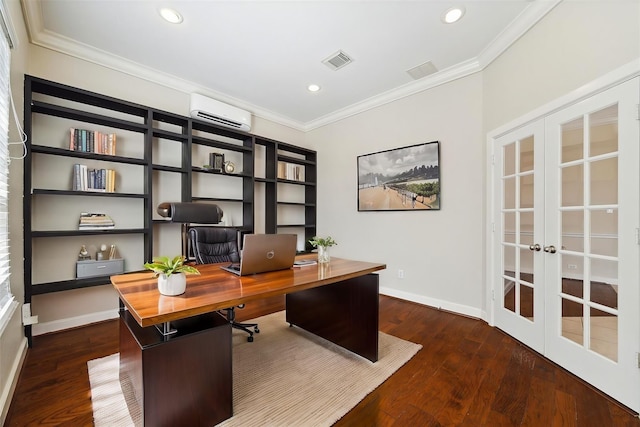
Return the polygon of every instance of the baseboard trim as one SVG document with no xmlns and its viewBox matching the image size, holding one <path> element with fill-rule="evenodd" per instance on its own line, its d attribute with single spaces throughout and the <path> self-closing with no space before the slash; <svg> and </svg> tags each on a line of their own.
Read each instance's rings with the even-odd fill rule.
<svg viewBox="0 0 640 427">
<path fill-rule="evenodd" d="M 13 396 L 17 385 L 27 352 L 28 344 L 26 337 L 25 336 L 22 340 L 17 353 L 7 377 L 11 379 L 7 380 L 0 396 L 0 408 L 2 408 L 0 415 L 0 425 L 4 425 Z"/>
<path fill-rule="evenodd" d="M 110 310 L 63 319 L 33 325 L 32 334 L 34 336 L 54 332 L 86 325 L 99 322 L 118 318 L 118 309 L 114 310 Z"/>
<path fill-rule="evenodd" d="M 458 304 L 447 301 L 427 297 L 386 287 L 381 287 L 379 293 L 385 295 L 410 301 L 429 306 L 441 310 L 443 310 L 470 317 L 482 319 L 483 313 L 481 309 L 479 308 Z"/>
</svg>

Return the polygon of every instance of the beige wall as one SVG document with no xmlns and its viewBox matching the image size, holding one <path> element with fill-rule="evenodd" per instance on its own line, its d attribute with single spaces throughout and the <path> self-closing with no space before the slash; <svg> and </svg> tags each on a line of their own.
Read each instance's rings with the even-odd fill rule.
<svg viewBox="0 0 640 427">
<path fill-rule="evenodd" d="M 482 243 L 483 176 L 482 153 L 482 79 L 479 73 L 394 102 L 310 132 L 306 136 L 318 149 L 319 164 L 318 191 L 318 234 L 333 236 L 339 244 L 331 251 L 339 256 L 387 263 L 387 270 L 380 274 L 382 292 L 476 316 L 480 315 L 482 288 L 482 260 L 479 248 Z M 431 141 L 440 141 L 441 171 L 441 211 L 357 212 L 357 174 L 356 159 L 358 155 Z M 404 270 L 404 279 L 398 278 L 398 270 Z"/>
<path fill-rule="evenodd" d="M 484 130 L 488 132 L 564 95 L 581 87 L 601 76 L 640 57 L 640 1 L 612 0 L 587 1 L 565 0 L 556 7 L 541 21 L 484 70 Z"/>
</svg>

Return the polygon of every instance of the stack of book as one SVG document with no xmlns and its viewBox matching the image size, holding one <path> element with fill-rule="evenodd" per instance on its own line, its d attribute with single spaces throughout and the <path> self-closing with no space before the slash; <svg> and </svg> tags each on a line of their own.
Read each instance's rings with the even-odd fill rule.
<svg viewBox="0 0 640 427">
<path fill-rule="evenodd" d="M 72 190 L 77 191 L 112 192 L 115 192 L 115 171 L 110 169 L 90 169 L 85 165 L 75 164 L 73 170 Z"/>
<path fill-rule="evenodd" d="M 116 133 L 106 134 L 98 131 L 94 131 L 83 129 L 70 128 L 69 150 L 110 155 L 115 155 L 116 149 Z"/>
<path fill-rule="evenodd" d="M 101 213 L 88 213 L 84 212 L 80 214 L 79 227 L 80 230 L 92 230 L 113 229 L 115 225 L 112 219 L 108 215 Z"/>
<path fill-rule="evenodd" d="M 282 179 L 300 181 L 305 181 L 304 171 L 305 172 L 304 166 L 293 164 L 292 163 L 278 162 L 278 167 L 277 178 Z"/>
</svg>

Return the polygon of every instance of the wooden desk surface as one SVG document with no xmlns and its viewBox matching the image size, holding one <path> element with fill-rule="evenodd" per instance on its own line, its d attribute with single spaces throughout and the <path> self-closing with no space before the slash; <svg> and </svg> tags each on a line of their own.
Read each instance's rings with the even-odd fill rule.
<svg viewBox="0 0 640 427">
<path fill-rule="evenodd" d="M 200 275 L 187 275 L 187 288 L 184 294 L 177 296 L 162 296 L 157 289 L 157 281 L 152 272 L 133 273 L 111 276 L 111 281 L 124 304 L 138 323 L 144 327 L 215 311 L 260 299 L 294 292 L 321 286 L 368 274 L 386 268 L 385 264 L 356 261 L 332 257 L 329 265 L 317 265 L 239 277 L 218 268 L 229 263 L 201 265 L 197 265 Z"/>
</svg>

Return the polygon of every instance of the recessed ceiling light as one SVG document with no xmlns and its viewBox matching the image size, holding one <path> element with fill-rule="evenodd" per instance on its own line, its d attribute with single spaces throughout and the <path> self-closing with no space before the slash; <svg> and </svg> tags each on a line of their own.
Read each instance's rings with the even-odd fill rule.
<svg viewBox="0 0 640 427">
<path fill-rule="evenodd" d="M 161 15 L 166 21 L 167 21 L 171 23 L 176 24 L 183 22 L 183 18 L 180 13 L 172 9 L 168 8 L 163 8 L 159 11 Z"/>
<path fill-rule="evenodd" d="M 316 92 L 320 90 L 320 86 L 316 84 L 311 84 L 306 88 L 311 92 Z"/>
<path fill-rule="evenodd" d="M 441 18 L 443 22 L 449 24 L 457 22 L 464 15 L 465 11 L 464 7 L 460 6 L 458 7 L 454 7 L 449 9 L 443 14 Z"/>
</svg>

